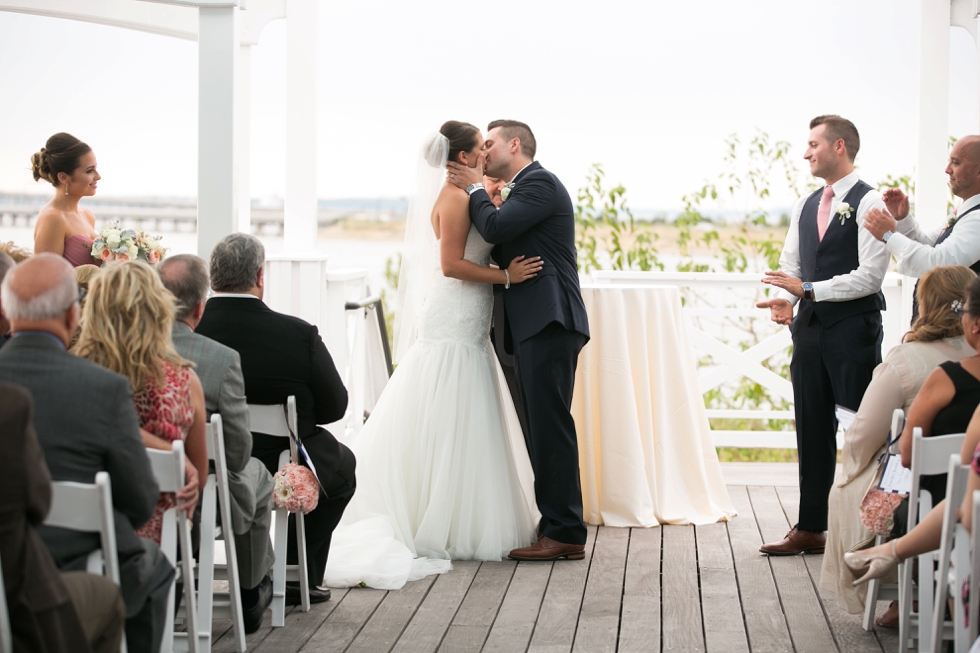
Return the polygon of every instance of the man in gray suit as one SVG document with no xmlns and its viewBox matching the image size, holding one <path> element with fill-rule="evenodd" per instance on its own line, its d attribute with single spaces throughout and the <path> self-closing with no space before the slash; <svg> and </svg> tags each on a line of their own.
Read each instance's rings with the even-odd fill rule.
<svg viewBox="0 0 980 653">
<path fill-rule="evenodd" d="M 93 483 L 97 471 L 110 473 L 123 598 L 126 606 L 126 637 L 129 651 L 158 652 L 163 632 L 168 592 L 175 572 L 155 543 L 136 536 L 134 529 L 148 521 L 154 512 L 159 495 L 140 430 L 128 379 L 65 351 L 79 319 L 78 290 L 73 269 L 61 256 L 41 253 L 13 268 L 6 276 L 0 289 L 4 311 L 11 324 L 13 337 L 0 351 L 0 380 L 16 383 L 31 391 L 36 407 L 34 425 L 52 480 Z M 37 529 L 61 571 L 84 569 L 88 553 L 101 547 L 97 533 L 82 533 L 43 526 Z M 180 492 L 177 500 L 187 501 L 186 491 Z"/>
<path fill-rule="evenodd" d="M 203 387 L 208 415 L 220 413 L 223 424 L 226 458 L 229 470 L 229 486 L 232 502 L 232 516 L 242 593 L 246 632 L 253 632 L 260 627 L 263 613 L 272 600 L 272 585 L 268 573 L 275 560 L 270 538 L 273 483 L 271 474 L 259 460 L 251 457 L 252 441 L 239 354 L 235 350 L 194 332 L 203 314 L 210 284 L 205 262 L 195 255 L 183 254 L 169 257 L 157 266 L 157 270 L 164 284 L 178 299 L 178 308 L 172 336 L 175 347 L 180 355 L 194 362 Z"/>
</svg>

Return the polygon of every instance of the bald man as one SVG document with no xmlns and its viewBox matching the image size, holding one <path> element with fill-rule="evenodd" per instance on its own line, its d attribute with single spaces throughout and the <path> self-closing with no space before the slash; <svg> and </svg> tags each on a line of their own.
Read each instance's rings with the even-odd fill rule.
<svg viewBox="0 0 980 653">
<path fill-rule="evenodd" d="M 166 618 L 168 592 L 175 572 L 155 542 L 135 536 L 135 529 L 152 517 L 159 495 L 140 430 L 129 381 L 125 377 L 65 351 L 79 319 L 78 289 L 73 268 L 60 256 L 43 252 L 11 269 L 0 285 L 0 297 L 14 336 L 0 351 L 0 380 L 24 386 L 31 394 L 35 404 L 34 427 L 52 480 L 92 483 L 99 470 L 110 474 L 122 592 L 126 610 L 125 630 L 129 652 L 159 652 Z M 88 553 L 100 547 L 98 535 L 42 526 L 37 530 L 60 570 L 84 570 Z M 197 495 L 196 483 L 179 494 Z"/>
<path fill-rule="evenodd" d="M 876 209 L 868 210 L 863 225 L 876 238 L 884 242 L 887 248 L 896 259 L 898 271 L 909 276 L 920 277 L 933 267 L 958 264 L 968 266 L 980 275 L 980 136 L 972 135 L 959 139 L 951 150 L 946 171 L 953 194 L 963 200 L 951 217 L 938 228 L 928 231 L 922 229 L 910 215 L 909 199 L 899 188 L 884 191 L 882 198 L 887 208 L 887 212 Z"/>
</svg>

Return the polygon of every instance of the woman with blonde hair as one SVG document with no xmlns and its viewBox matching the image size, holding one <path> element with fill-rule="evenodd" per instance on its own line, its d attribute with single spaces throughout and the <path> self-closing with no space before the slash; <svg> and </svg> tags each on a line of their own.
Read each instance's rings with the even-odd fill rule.
<svg viewBox="0 0 980 653">
<path fill-rule="evenodd" d="M 900 407 L 908 414 L 912 403 L 926 379 L 942 362 L 962 360 L 976 354 L 964 335 L 964 327 L 956 308 L 965 304 L 969 288 L 976 276 L 968 267 L 956 265 L 935 268 L 922 277 L 917 293 L 921 312 L 900 345 L 892 349 L 875 371 L 852 424 L 844 435 L 840 470 L 829 495 L 828 532 L 821 576 L 821 588 L 836 593 L 838 606 L 847 612 L 858 613 L 864 610 L 866 586 L 853 587 L 853 575 L 843 564 L 845 552 L 858 549 L 873 542 L 874 535 L 861 524 L 859 507 L 876 469 L 876 462 L 886 446 L 893 411 Z M 877 621 L 880 627 L 897 626 L 897 613 L 891 609 Z"/>
<path fill-rule="evenodd" d="M 140 261 L 108 264 L 92 279 L 82 312 L 80 336 L 72 352 L 127 377 L 133 389 L 135 405 L 146 445 L 150 448 L 169 450 L 172 442 L 183 439 L 189 464 L 194 468 L 198 479 L 207 478 L 208 462 L 205 439 L 205 405 L 202 386 L 189 361 L 179 356 L 172 343 L 171 332 L 175 317 L 176 300 L 149 265 Z M 163 512 L 173 505 L 173 495 L 162 495 L 155 516 L 136 533 L 159 543 Z M 193 501 L 184 504 L 193 512 Z"/>
</svg>

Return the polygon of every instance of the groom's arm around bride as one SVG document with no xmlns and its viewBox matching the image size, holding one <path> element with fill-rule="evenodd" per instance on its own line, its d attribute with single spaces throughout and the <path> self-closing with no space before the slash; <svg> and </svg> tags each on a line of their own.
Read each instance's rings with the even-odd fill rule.
<svg viewBox="0 0 980 653">
<path fill-rule="evenodd" d="M 483 155 L 487 175 L 509 181 L 502 194 L 504 201 L 498 211 L 483 187 L 483 167 L 470 168 L 450 162 L 447 180 L 470 193 L 470 219 L 486 241 L 499 246 L 498 261 L 508 261 L 518 256 L 540 256 L 543 267 L 536 277 L 504 290 L 505 321 L 512 335 L 517 376 L 529 432 L 529 452 L 535 475 L 535 493 L 542 517 L 539 525 L 540 539 L 535 545 L 512 551 L 511 558 L 527 560 L 582 559 L 587 530 L 583 521 L 576 433 L 570 409 L 578 353 L 589 338 L 588 322 L 579 284 L 574 237 L 574 210 L 568 193 L 556 176 L 534 161 L 536 144 L 529 126 L 515 121 L 495 121 L 488 126 Z"/>
</svg>

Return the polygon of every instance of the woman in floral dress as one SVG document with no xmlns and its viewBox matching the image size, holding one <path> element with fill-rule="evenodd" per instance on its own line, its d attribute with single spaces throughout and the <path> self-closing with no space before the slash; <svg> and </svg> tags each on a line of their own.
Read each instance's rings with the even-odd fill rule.
<svg viewBox="0 0 980 653">
<path fill-rule="evenodd" d="M 205 439 L 205 406 L 202 386 L 191 363 L 177 354 L 172 344 L 171 335 L 175 312 L 175 298 L 165 288 L 152 268 L 141 261 L 107 264 L 91 283 L 82 314 L 79 340 L 73 349 L 76 354 L 126 376 L 130 381 L 144 442 L 148 448 L 171 450 L 173 442 L 183 439 L 191 478 L 204 479 L 209 471 Z M 174 505 L 174 494 L 163 493 L 152 519 L 136 531 L 138 535 L 160 542 L 163 513 Z M 185 505 L 193 515 L 194 500 Z"/>
</svg>

